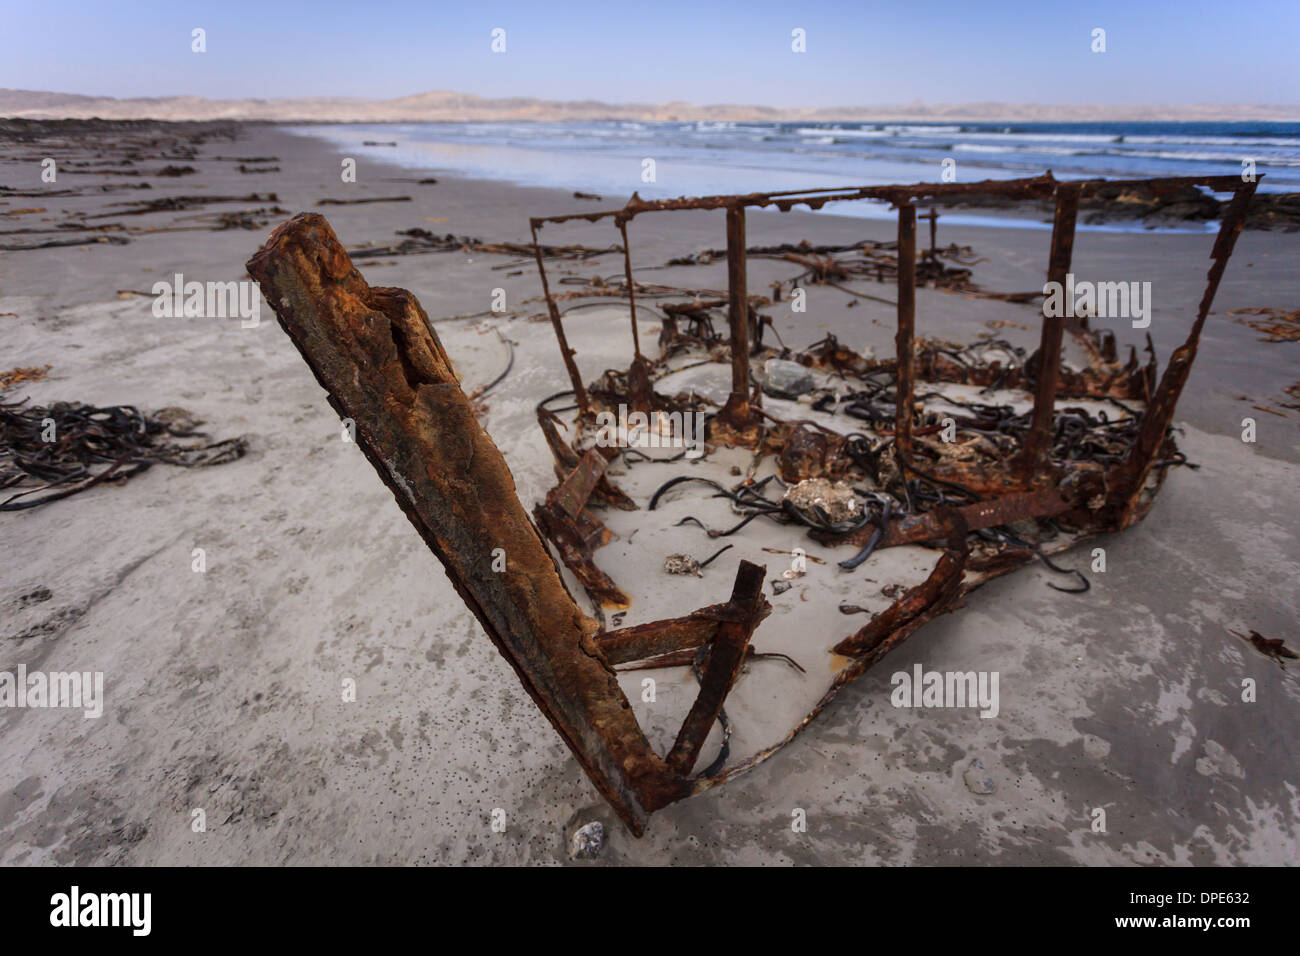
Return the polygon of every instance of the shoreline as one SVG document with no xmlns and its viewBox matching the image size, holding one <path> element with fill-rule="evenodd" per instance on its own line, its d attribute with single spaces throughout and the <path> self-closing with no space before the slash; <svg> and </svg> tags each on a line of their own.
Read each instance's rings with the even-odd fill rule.
<svg viewBox="0 0 1300 956">
<path fill-rule="evenodd" d="M 200 175 L 149 181 L 153 189 L 137 193 L 122 187 L 143 180 L 110 175 L 102 185 L 115 190 L 94 204 L 94 193 L 67 200 L 64 214 L 85 214 L 87 206 L 195 193 L 185 185 L 203 175 L 202 190 L 235 196 L 277 196 L 276 202 L 243 203 L 261 212 L 243 228 L 222 228 L 207 235 L 224 271 L 211 278 L 236 279 L 243 275 L 243 260 L 273 225 L 304 209 L 325 212 L 348 248 L 397 242 L 400 230 L 415 228 L 496 242 L 529 243 L 528 217 L 594 211 L 620 206 L 621 200 L 579 200 L 569 190 L 442 174 L 439 184 L 420 185 L 414 171 L 377 157 L 359 157 L 359 182 L 343 185 L 337 173 L 345 152 L 316 137 L 298 135 L 275 124 L 223 123 L 181 127 L 187 136 L 208 134 L 224 144 L 208 151 L 227 160 L 207 163 Z M 1223 313 L 1235 308 L 1286 307 L 1290 262 L 1300 255 L 1300 235 L 1246 229 L 1220 290 L 1197 369 L 1179 407 L 1179 417 L 1211 432 L 1231 435 L 1238 428 L 1234 414 L 1255 403 L 1275 407 L 1295 378 L 1286 343 L 1268 345 Z M 1163 280 L 1156 316 L 1167 315 L 1150 330 L 1162 363 L 1177 343 L 1199 297 L 1213 233 L 1080 231 L 1074 264 L 1081 277 L 1090 270 Z M 103 301 L 101 284 L 94 274 L 66 268 L 71 254 L 102 257 L 111 271 L 151 275 L 129 265 L 145 253 L 167 262 L 175 250 L 163 232 L 128 236 L 129 244 L 0 253 L 0 289 L 60 306 Z M 960 224 L 940 213 L 938 243 L 968 246 L 988 261 L 976 266 L 975 279 L 991 289 L 1013 292 L 1041 289 L 1048 248 L 1048 230 Z M 724 246 L 720 214 L 695 211 L 641 217 L 630 231 L 635 268 L 661 268 L 670 258 Z M 894 239 L 894 222 L 799 209 L 749 218 L 749 245 L 813 240 L 833 242 Z M 475 314 L 486 308 L 481 286 L 473 291 L 458 277 L 431 297 L 427 272 L 414 265 L 423 259 L 449 264 L 454 257 L 444 253 L 372 261 L 364 267 L 391 270 L 392 281 L 442 305 L 425 305 L 431 317 Z M 606 246 L 617 240 L 616 231 L 578 222 L 542 232 L 543 241 Z M 923 294 L 918 310 L 918 333 L 965 339 L 973 332 L 971 323 L 942 319 L 952 297 L 941 297 L 940 316 L 928 315 Z M 893 339 L 876 333 L 892 326 L 892 309 L 875 303 L 862 303 L 871 327 L 847 333 L 849 343 L 865 334 L 867 347 L 888 350 Z M 513 302 L 541 294 L 531 257 L 518 268 L 494 277 Z M 231 158 L 240 152 L 252 157 L 276 154 L 281 171 L 241 174 Z M 753 292 L 788 271 L 761 263 L 751 265 Z M 317 207 L 318 199 L 344 200 L 409 195 L 410 201 Z M 701 274 L 721 289 L 721 270 L 666 269 L 689 285 Z M 1000 304 L 970 303 L 963 307 L 994 322 L 1008 317 Z M 1145 333 L 1122 326 L 1114 328 L 1120 346 L 1144 347 Z M 1260 283 L 1278 284 L 1279 294 L 1262 301 L 1248 291 Z M 152 230 L 168 212 L 122 221 Z M 1021 305 L 1015 323 L 1038 328 L 1033 308 Z M 36 268 L 8 269 L 18 255 L 28 264 L 50 261 L 52 273 Z M 35 200 L 0 196 L 0 214 Z M 1300 460 L 1299 436 L 1281 450 L 1289 460 Z M 776 328 L 800 340 L 788 313 Z M 39 191 L 38 167 L 21 191 Z M 1233 389 L 1212 388 L 1206 379 L 1236 382 Z M 1170 270 L 1171 256 L 1191 256 L 1186 265 Z M 164 277 L 185 269 L 182 256 L 177 267 L 157 269 Z M 87 182 L 80 174 L 70 182 L 78 189 Z M 610 257 L 611 271 L 621 271 L 621 264 Z M 25 214 L 13 226 L 34 222 Z M 476 271 L 451 269 L 450 277 Z M 241 149 L 250 140 L 265 147 Z"/>
<path fill-rule="evenodd" d="M 271 128 L 290 135 L 308 136 L 339 152 L 411 171 L 497 182 L 507 186 L 605 194 L 602 208 L 620 204 L 635 191 L 647 199 L 741 193 L 831 186 L 853 188 L 863 185 L 863 178 L 733 164 L 707 165 L 693 159 L 670 161 L 668 176 L 679 185 L 667 188 L 627 178 L 631 160 L 626 156 L 603 156 L 599 150 L 574 153 L 572 158 L 541 143 L 482 144 L 402 138 L 402 124 L 289 124 L 266 121 L 168 124 L 152 121 L 72 120 L 49 121 L 0 119 L 0 137 L 13 136 L 17 142 L 38 142 L 47 135 L 136 133 L 151 129 Z M 1155 195 L 1139 187 L 1115 190 L 1089 198 L 1079 213 L 1078 232 L 1212 235 L 1228 201 L 1190 185 L 1173 194 Z M 975 196 L 937 205 L 950 224 L 1045 231 L 1051 229 L 1052 211 L 1048 204 Z M 1300 192 L 1286 192 L 1286 183 L 1272 184 L 1264 171 L 1245 228 L 1300 232 Z M 885 174 L 867 178 L 870 183 L 912 182 L 935 173 L 930 163 L 866 158 L 865 165 Z M 869 201 L 837 203 L 815 213 L 849 218 L 893 221 L 887 204 Z M 364 128 L 393 126 L 397 137 L 391 142 L 341 142 L 337 128 L 356 125 Z M 965 178 L 985 176 L 998 180 L 1028 176 L 995 163 L 984 166 L 966 159 Z M 1068 172 L 1057 177 L 1061 181 L 1124 181 L 1124 176 L 1083 177 Z"/>
</svg>

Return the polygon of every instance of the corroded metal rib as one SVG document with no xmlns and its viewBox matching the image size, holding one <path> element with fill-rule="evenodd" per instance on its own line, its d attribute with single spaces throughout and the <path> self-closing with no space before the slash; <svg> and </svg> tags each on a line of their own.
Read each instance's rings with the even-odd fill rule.
<svg viewBox="0 0 1300 956">
<path fill-rule="evenodd" d="M 546 545 L 518 500 L 512 476 L 496 445 L 478 423 L 443 348 L 415 297 L 401 289 L 371 288 L 354 267 L 323 216 L 303 213 L 278 227 L 247 267 L 339 414 L 355 422 L 357 442 L 419 533 L 443 564 L 453 585 L 606 799 L 635 832 L 644 827 L 646 795 L 661 789 L 668 776 L 662 760 L 653 753 L 611 671 L 592 639 L 598 624 L 575 604 Z M 497 548 L 504 552 L 505 571 L 493 571 Z"/>
<path fill-rule="evenodd" d="M 1038 374 L 1031 426 L 1018 464 L 1021 478 L 1028 482 L 1047 471 L 1047 456 L 1059 379 L 1065 317 L 1043 315 L 1041 337 L 1038 353 Z M 1075 183 L 1058 186 L 1047 281 L 1064 285 L 1072 258 L 1076 222 L 1081 192 Z"/>
<path fill-rule="evenodd" d="M 897 239 L 898 243 L 897 318 L 895 343 L 898 381 L 897 388 L 895 431 L 897 448 L 904 459 L 909 458 L 912 450 L 912 432 L 915 409 L 914 375 L 915 359 L 913 345 L 915 317 L 915 264 L 916 208 L 904 200 L 898 207 Z"/>
<path fill-rule="evenodd" d="M 1212 262 L 1194 323 L 1185 342 L 1174 351 L 1144 418 L 1142 430 L 1125 466 L 1123 481 L 1126 496 L 1119 522 L 1121 528 L 1130 526 L 1141 516 L 1143 492 L 1154 464 L 1161 454 L 1177 403 L 1185 386 L 1198 350 L 1200 337 L 1215 295 L 1244 223 L 1257 183 L 1241 183 L 1223 217 L 1211 255 Z"/>
<path fill-rule="evenodd" d="M 732 596 L 725 616 L 714 635 L 703 670 L 700 691 L 681 728 L 666 761 L 676 773 L 686 776 L 691 772 L 708 733 L 715 721 L 726 697 L 739 674 L 754 629 L 770 610 L 762 594 L 765 568 L 743 560 L 739 567 Z"/>
<path fill-rule="evenodd" d="M 702 610 L 683 621 L 662 622 L 657 633 L 669 646 L 686 647 L 700 634 L 711 645 L 699 697 L 686 720 L 668 762 L 653 752 L 602 650 L 598 623 L 576 605 L 546 544 L 517 497 L 513 478 L 499 450 L 478 422 L 447 355 L 415 297 L 403 290 L 368 286 L 322 216 L 303 213 L 278 227 L 246 266 L 340 415 L 355 424 L 356 441 L 413 525 L 444 566 L 454 587 L 602 794 L 635 835 L 643 832 L 647 813 L 690 794 L 689 771 L 740 669 L 751 635 L 769 608 L 761 595 L 763 568 L 742 562 L 731 602 Z M 590 450 L 541 507 L 587 544 L 599 524 L 585 512 L 586 501 L 603 480 L 606 458 Z"/>
</svg>

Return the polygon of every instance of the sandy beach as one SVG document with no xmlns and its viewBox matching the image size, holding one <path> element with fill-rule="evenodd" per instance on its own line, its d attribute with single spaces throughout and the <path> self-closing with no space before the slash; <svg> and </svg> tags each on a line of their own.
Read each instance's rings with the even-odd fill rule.
<svg viewBox="0 0 1300 956">
<path fill-rule="evenodd" d="M 619 207 L 630 193 L 585 201 L 570 193 L 405 169 L 366 155 L 352 184 L 340 182 L 341 154 L 318 139 L 251 124 L 196 145 L 189 175 L 157 177 L 160 159 L 139 162 L 140 177 L 62 167 L 56 184 L 41 184 L 40 146 L 9 142 L 0 156 L 0 181 L 23 196 L 0 194 L 0 244 L 34 244 L 55 237 L 72 210 L 123 225 L 96 244 L 0 251 L 0 369 L 51 366 L 45 378 L 16 385 L 0 398 L 186 408 L 215 440 L 247 435 L 249 453 L 212 469 L 165 467 L 29 511 L 0 514 L 0 669 L 104 671 L 104 717 L 34 709 L 0 709 L 0 864 L 565 864 L 571 828 L 600 819 L 610 842 L 599 864 L 1291 864 L 1300 856 L 1296 675 L 1229 633 L 1253 630 L 1298 646 L 1300 411 L 1284 390 L 1298 382 L 1296 342 L 1266 342 L 1229 310 L 1297 307 L 1300 233 L 1245 231 L 1227 271 L 1177 414 L 1180 447 L 1198 468 L 1174 468 L 1150 516 L 1104 544 L 1109 564 L 1083 596 L 1055 592 L 1037 564 L 984 587 L 958 613 L 941 616 L 845 692 L 783 753 L 724 787 L 659 811 L 641 840 L 626 833 L 493 647 L 355 444 L 341 441 L 338 417 L 264 301 L 255 329 L 234 318 L 159 318 L 153 313 L 155 281 L 236 281 L 273 226 L 302 210 L 323 213 L 348 249 L 393 245 L 411 228 L 496 242 L 528 243 L 528 217 Z M 568 383 L 531 259 L 459 251 L 356 259 L 368 282 L 415 293 L 471 392 L 499 376 L 514 342 L 512 372 L 486 396 L 482 422 L 506 458 L 525 506 L 542 499 L 555 477 L 533 406 Z M 1077 274 L 1153 281 L 1151 337 L 1162 365 L 1189 328 L 1205 280 L 1212 235 L 1079 231 L 1073 262 Z M 637 280 L 701 289 L 726 289 L 725 263 L 664 267 L 671 258 L 724 247 L 722 212 L 643 215 L 629 228 Z M 801 347 L 832 333 L 853 349 L 892 353 L 894 307 L 814 286 L 806 315 L 766 308 L 783 343 Z M 978 284 L 1006 292 L 1041 289 L 1048 250 L 1047 231 L 944 225 L 938 241 L 972 247 Z M 917 291 L 918 332 L 963 341 L 991 328 L 1020 346 L 1037 344 L 1038 308 L 921 289 Z M 889 674 L 916 666 L 1001 673 L 1001 713 L 891 708 Z M 891 222 L 800 212 L 750 214 L 749 244 L 893 239 Z M 586 378 L 631 359 L 625 306 L 612 299 L 565 319 Z M 728 584 L 739 554 L 726 556 L 703 590 L 664 578 L 660 550 L 620 548 L 622 572 L 661 596 L 649 618 L 685 613 Z M 610 225 L 548 227 L 542 241 L 606 247 L 619 241 Z M 184 196 L 241 199 L 138 215 L 114 205 Z M 555 275 L 621 275 L 620 255 L 549 265 Z M 751 261 L 751 292 L 789 275 L 789 262 Z M 660 695 L 677 708 L 695 689 L 689 678 L 663 680 Z M 60 196 L 55 190 L 145 182 L 153 188 Z M 239 210 L 256 226 L 216 229 L 215 214 Z M 798 590 L 773 599 L 777 620 L 798 612 Z M 1142 348 L 1145 332 L 1120 324 L 1118 341 Z M 793 810 L 806 811 L 807 834 L 791 833 Z M 1243 418 L 1256 419 L 1257 442 L 1242 442 Z M 1107 833 L 1092 830 L 1094 808 L 1106 808 Z M 356 681 L 356 701 L 340 700 L 343 679 Z M 659 323 L 647 314 L 641 336 L 654 342 Z M 993 786 L 969 784 L 975 760 Z M 494 290 L 504 290 L 506 313 L 492 313 Z M 206 571 L 192 571 L 194 549 L 204 550 Z M 1244 679 L 1255 681 L 1256 700 L 1242 701 Z"/>
</svg>

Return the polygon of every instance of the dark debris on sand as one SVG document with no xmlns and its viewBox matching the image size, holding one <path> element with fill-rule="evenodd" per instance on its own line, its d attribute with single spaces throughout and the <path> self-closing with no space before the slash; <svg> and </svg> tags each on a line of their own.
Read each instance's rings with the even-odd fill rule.
<svg viewBox="0 0 1300 956">
<path fill-rule="evenodd" d="M 227 463 L 245 455 L 248 439 L 241 437 L 215 442 L 176 442 L 176 438 L 207 438 L 197 427 L 203 423 L 180 408 L 167 408 L 148 415 L 131 406 L 97 406 L 61 402 L 46 406 L 29 405 L 26 400 L 0 403 L 0 489 L 17 491 L 0 500 L 0 512 L 26 510 L 77 494 L 104 481 L 124 481 L 160 463 L 192 468 Z"/>
</svg>

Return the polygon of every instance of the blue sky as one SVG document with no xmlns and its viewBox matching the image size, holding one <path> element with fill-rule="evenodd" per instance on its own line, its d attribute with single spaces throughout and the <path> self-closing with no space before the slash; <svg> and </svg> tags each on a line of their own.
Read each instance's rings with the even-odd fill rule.
<svg viewBox="0 0 1300 956">
<path fill-rule="evenodd" d="M 1300 104 L 1300 0 L 1068 2 L 901 0 L 891 3 L 798 0 L 728 3 L 627 0 L 510 3 L 460 2 L 180 2 L 73 0 L 45 3 L 4 0 L 0 21 L 0 87 L 119 96 L 200 95 L 210 97 L 350 96 L 391 97 L 436 89 L 485 95 L 637 102 L 749 103 L 782 106 L 872 105 L 909 102 L 1170 103 Z M 190 30 L 207 30 L 207 53 L 190 52 Z M 1106 29 L 1107 53 L 1091 53 L 1091 30 Z M 491 53 L 491 29 L 506 29 L 506 53 Z M 791 30 L 806 30 L 807 53 L 791 53 Z"/>
</svg>

